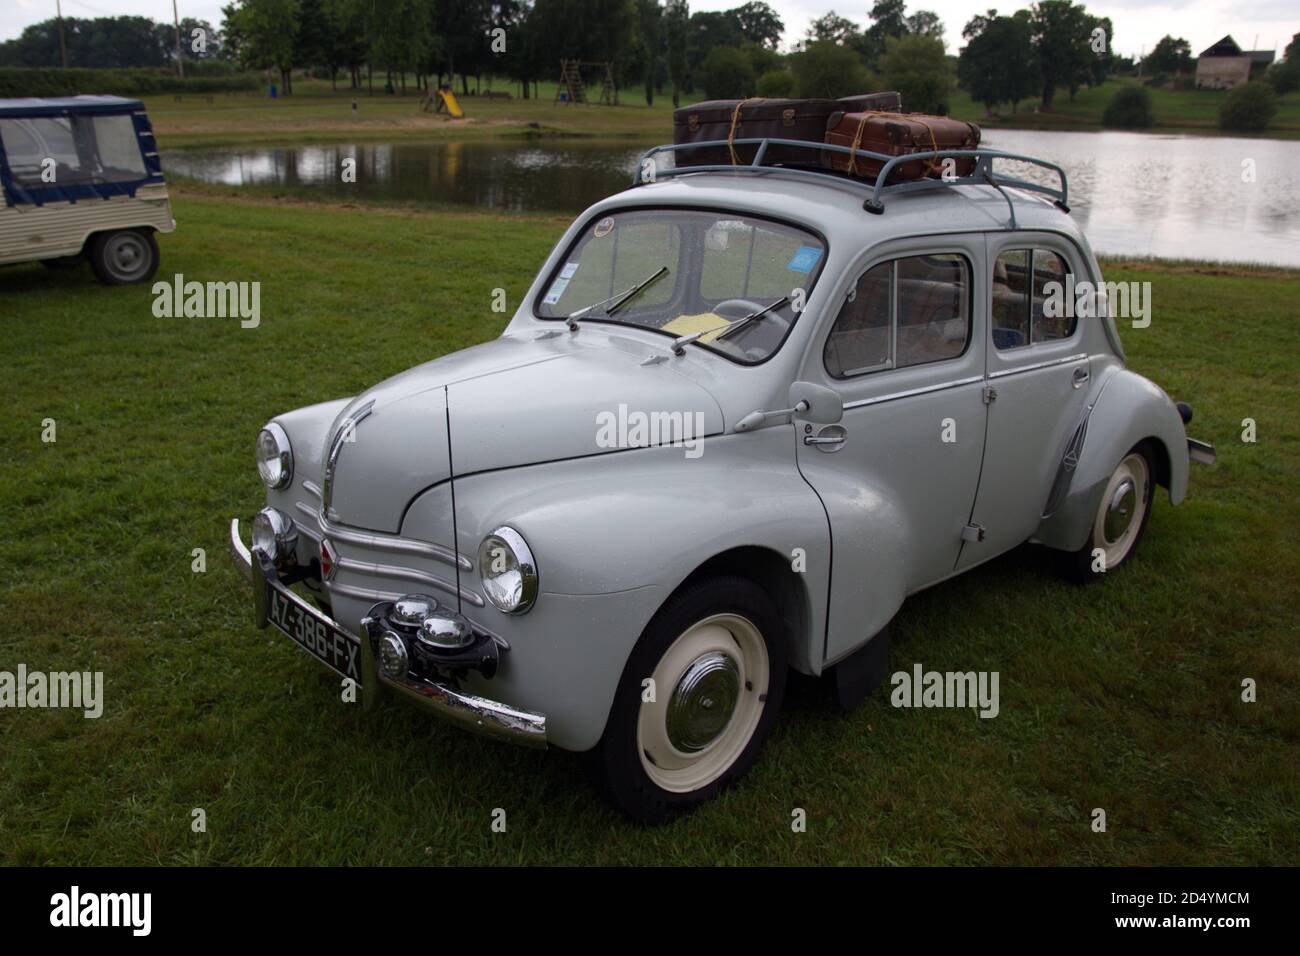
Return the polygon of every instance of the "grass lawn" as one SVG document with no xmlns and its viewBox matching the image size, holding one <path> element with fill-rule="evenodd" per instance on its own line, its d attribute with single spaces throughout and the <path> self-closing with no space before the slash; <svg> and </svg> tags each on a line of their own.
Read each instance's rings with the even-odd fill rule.
<svg viewBox="0 0 1300 956">
<path fill-rule="evenodd" d="M 252 627 L 248 589 L 224 555 L 228 517 L 252 515 L 263 499 L 251 452 L 255 431 L 277 411 L 355 392 L 416 362 L 496 336 L 506 321 L 488 310 L 494 286 L 516 303 L 564 220 L 275 202 L 182 191 L 175 205 L 180 231 L 162 238 L 164 277 L 262 281 L 262 326 L 245 331 L 235 319 L 155 319 L 148 287 L 104 289 L 89 276 L 26 265 L 0 271 L 0 375 L 5 383 L 0 480 L 0 670 L 104 670 L 107 705 L 98 721 L 65 711 L 0 710 L 0 863 L 119 864 L 781 863 L 944 864 L 1294 864 L 1300 845 L 1300 668 L 1297 651 L 1300 592 L 1300 397 L 1297 393 L 1297 273 L 1185 265 L 1113 264 L 1107 278 L 1151 280 L 1156 311 L 1150 329 L 1123 331 L 1132 366 L 1197 407 L 1193 434 L 1218 444 L 1219 464 L 1194 470 L 1189 501 L 1176 510 L 1160 499 L 1135 563 L 1099 585 L 1080 589 L 1056 578 L 1039 552 L 1025 548 L 908 602 L 895 627 L 893 669 L 998 670 L 1002 714 L 984 721 L 967 712 L 892 709 L 885 687 L 850 717 L 835 713 L 818 683 L 796 681 L 765 755 L 745 782 L 691 817 L 654 831 L 635 828 L 601 803 L 572 754 L 531 752 L 490 743 L 392 703 L 368 715 L 339 701 L 338 684 L 285 640 Z M 1240 702 L 1242 678 L 1258 681 L 1258 704 Z M 1244 417 L 1258 422 L 1258 444 L 1239 441 Z M 807 833 L 790 832 L 794 807 L 808 811 Z M 491 832 L 493 808 L 507 810 L 508 832 Z M 57 443 L 41 443 L 43 419 L 57 420 Z M 207 833 L 191 832 L 192 809 L 206 810 Z M 1090 830 L 1095 807 L 1107 810 L 1107 833 Z M 207 572 L 192 572 L 192 548 L 206 549 Z"/>
<path fill-rule="evenodd" d="M 422 93 L 410 86 L 406 96 L 382 94 L 382 81 L 373 97 L 365 91 L 332 90 L 322 81 L 296 81 L 294 95 L 273 100 L 263 94 L 217 94 L 210 98 L 196 95 L 148 97 L 146 101 L 160 144 L 165 148 L 251 144 L 278 144 L 513 137 L 578 136 L 664 141 L 671 138 L 671 97 L 656 97 L 654 107 L 647 107 L 641 89 L 621 91 L 619 106 L 556 104 L 553 84 L 542 84 L 541 99 L 490 99 L 483 97 L 459 97 L 466 118 L 459 120 L 421 110 Z M 684 99 L 683 103 L 703 98 L 698 94 Z M 358 107 L 355 117 L 350 106 L 354 99 Z M 498 90 L 509 90 L 509 85 L 497 84 Z"/>
<path fill-rule="evenodd" d="M 210 99 L 198 95 L 148 97 L 146 103 L 163 149 L 197 146 L 314 144 L 340 142 L 385 142 L 549 136 L 627 138 L 649 143 L 671 140 L 671 98 L 657 95 L 653 107 L 646 107 L 641 89 L 622 90 L 620 107 L 555 104 L 553 84 L 542 84 L 540 100 L 460 98 L 467 117 L 459 120 L 420 111 L 421 95 L 411 87 L 407 96 L 332 91 L 327 82 L 298 80 L 295 95 L 272 100 L 262 94 L 216 94 Z M 1077 130 L 1100 129 L 1102 111 L 1120 86 L 1135 80 L 1115 79 L 1098 88 L 1082 88 L 1072 103 L 1066 91 L 1059 91 L 1052 113 L 1034 113 L 1034 101 L 1021 104 L 1018 112 L 991 117 L 960 88 L 949 99 L 953 116 L 991 126 Z M 1157 132 L 1216 132 L 1218 109 L 1227 92 L 1217 91 L 1174 92 L 1151 88 Z M 1300 92 L 1279 98 L 1279 111 L 1267 136 L 1283 138 L 1300 137 Z M 697 92 L 683 98 L 683 104 L 700 100 L 704 94 Z M 359 109 L 354 117 L 350 105 L 355 98 Z M 499 91 L 511 88 L 498 82 Z"/>
<path fill-rule="evenodd" d="M 1136 78 L 1116 77 L 1097 87 L 1080 89 L 1072 102 L 1066 90 L 1058 90 L 1051 112 L 1037 112 L 1038 98 L 1021 103 L 1014 115 L 1005 104 L 997 116 L 989 117 L 982 105 L 974 102 L 964 90 L 956 89 L 950 97 L 950 110 L 953 116 L 992 127 L 1069 130 L 1100 129 L 1103 111 L 1119 89 L 1127 85 L 1140 85 Z M 1151 97 L 1155 132 L 1173 132 L 1218 133 L 1218 112 L 1229 91 L 1199 90 L 1176 91 L 1147 87 Z M 1278 97 L 1278 111 L 1265 135 L 1274 138 L 1300 138 L 1300 92 Z"/>
</svg>

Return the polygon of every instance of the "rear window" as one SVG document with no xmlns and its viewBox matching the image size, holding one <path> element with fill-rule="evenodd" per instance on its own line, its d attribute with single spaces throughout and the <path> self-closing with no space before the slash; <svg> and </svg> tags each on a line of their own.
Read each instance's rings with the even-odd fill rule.
<svg viewBox="0 0 1300 956">
<path fill-rule="evenodd" d="M 131 117 L 123 114 L 14 118 L 0 120 L 0 138 L 13 182 L 23 187 L 63 186 L 134 181 L 146 178 L 148 174 Z"/>
</svg>

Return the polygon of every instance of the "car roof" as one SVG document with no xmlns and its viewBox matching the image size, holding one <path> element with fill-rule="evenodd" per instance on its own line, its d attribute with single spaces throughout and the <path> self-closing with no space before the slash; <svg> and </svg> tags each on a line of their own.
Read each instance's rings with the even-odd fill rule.
<svg viewBox="0 0 1300 956">
<path fill-rule="evenodd" d="M 107 95 L 80 95 L 69 97 L 47 98 L 22 98 L 0 99 L 0 118 L 11 118 L 72 113 L 110 113 L 143 110 L 145 105 L 139 100 Z"/>
<path fill-rule="evenodd" d="M 812 176 L 769 167 L 759 170 L 680 172 L 672 177 L 635 186 L 598 203 L 593 212 L 632 205 L 693 206 L 731 209 L 806 225 L 821 233 L 831 243 L 872 244 L 887 239 L 933 234 L 1008 231 L 1014 206 L 1015 229 L 1051 231 L 1065 234 L 1089 250 L 1082 232 L 1070 214 L 1039 194 L 1016 188 L 985 185 L 955 185 L 885 196 L 882 214 L 868 213 L 862 203 L 870 196 L 871 184 L 829 174 Z"/>
</svg>

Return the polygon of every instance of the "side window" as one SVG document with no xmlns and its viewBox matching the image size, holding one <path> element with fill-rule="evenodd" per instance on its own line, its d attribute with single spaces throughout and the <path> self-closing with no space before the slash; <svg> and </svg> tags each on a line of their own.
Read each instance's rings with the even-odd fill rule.
<svg viewBox="0 0 1300 956">
<path fill-rule="evenodd" d="M 1075 331 L 1077 319 L 1073 314 L 1066 315 L 1064 309 L 1045 310 L 1045 304 L 1051 296 L 1064 296 L 1068 265 L 1058 253 L 1043 249 L 1017 249 L 1000 252 L 994 266 L 992 289 L 992 334 L 995 347 L 1004 350 L 1071 337 Z M 1046 315 L 1048 311 L 1056 312 L 1055 316 Z"/>
<path fill-rule="evenodd" d="M 861 276 L 839 313 L 824 348 L 824 365 L 833 377 L 844 378 L 876 370 L 914 366 L 956 357 L 964 352 L 970 333 L 970 265 L 964 257 L 953 253 L 909 257 L 878 264 Z"/>
</svg>

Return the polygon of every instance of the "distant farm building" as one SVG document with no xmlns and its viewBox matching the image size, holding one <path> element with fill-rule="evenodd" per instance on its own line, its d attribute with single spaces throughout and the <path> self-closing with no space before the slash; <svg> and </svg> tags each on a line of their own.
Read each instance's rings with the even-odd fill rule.
<svg viewBox="0 0 1300 956">
<path fill-rule="evenodd" d="M 1197 61 L 1195 83 L 1198 88 L 1211 89 L 1231 89 L 1267 69 L 1275 59 L 1275 51 L 1243 51 L 1229 34 L 1201 53 Z"/>
</svg>

